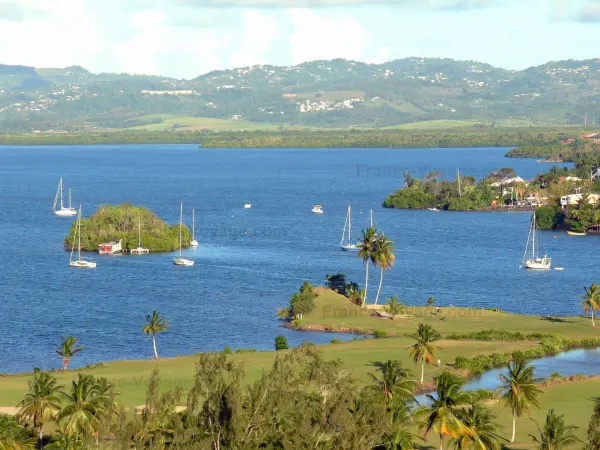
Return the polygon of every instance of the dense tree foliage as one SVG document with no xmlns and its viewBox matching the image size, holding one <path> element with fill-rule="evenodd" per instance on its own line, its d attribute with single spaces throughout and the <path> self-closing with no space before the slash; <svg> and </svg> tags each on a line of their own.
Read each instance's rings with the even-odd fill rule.
<svg viewBox="0 0 600 450">
<path fill-rule="evenodd" d="M 169 225 L 146 208 L 125 203 L 116 206 L 110 205 L 102 205 L 90 218 L 81 218 L 81 242 L 82 250 L 91 251 L 97 251 L 99 243 L 122 240 L 123 249 L 127 250 L 138 247 L 138 225 L 141 221 L 141 240 L 143 247 L 147 248 L 154 252 L 172 251 L 179 248 L 179 224 Z M 76 222 L 74 222 L 65 240 L 65 247 L 71 249 L 74 241 Z M 183 224 L 182 235 L 183 247 L 189 247 L 191 236 L 189 228 Z"/>
</svg>

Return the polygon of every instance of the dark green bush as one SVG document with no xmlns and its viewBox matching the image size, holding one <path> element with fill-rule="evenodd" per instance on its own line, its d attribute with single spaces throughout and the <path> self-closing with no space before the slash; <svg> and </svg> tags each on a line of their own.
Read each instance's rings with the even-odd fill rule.
<svg viewBox="0 0 600 450">
<path fill-rule="evenodd" d="M 289 349 L 289 347 L 287 339 L 285 336 L 277 336 L 275 339 L 275 350 L 279 351 L 280 350 L 284 350 Z"/>
</svg>

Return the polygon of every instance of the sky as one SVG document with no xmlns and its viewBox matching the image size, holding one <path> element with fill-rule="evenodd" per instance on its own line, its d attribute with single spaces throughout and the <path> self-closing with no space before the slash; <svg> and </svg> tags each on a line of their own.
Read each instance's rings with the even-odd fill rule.
<svg viewBox="0 0 600 450">
<path fill-rule="evenodd" d="M 600 0 L 0 0 L 0 64 L 18 64 L 39 67 L 62 67 L 80 65 L 93 72 L 121 72 L 162 75 L 178 78 L 192 78 L 209 71 L 260 64 L 291 65 L 311 60 L 341 58 L 377 63 L 408 57 L 441 57 L 484 62 L 509 69 L 520 69 L 554 60 L 600 58 Z"/>
</svg>

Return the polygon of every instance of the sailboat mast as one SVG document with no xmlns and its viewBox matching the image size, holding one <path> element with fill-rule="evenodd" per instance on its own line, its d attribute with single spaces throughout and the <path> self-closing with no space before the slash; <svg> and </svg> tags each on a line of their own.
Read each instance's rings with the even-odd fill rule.
<svg viewBox="0 0 600 450">
<path fill-rule="evenodd" d="M 141 220 L 142 219 L 138 218 L 138 247 L 141 248 Z"/>
<path fill-rule="evenodd" d="M 192 239 L 195 239 L 195 207 L 193 210 L 193 224 Z"/>
<path fill-rule="evenodd" d="M 370 227 L 373 228 L 373 212 L 371 208 L 370 211 Z"/>
<path fill-rule="evenodd" d="M 458 196 L 460 197 L 462 196 L 461 183 L 460 173 L 459 169 L 457 169 L 457 173 L 458 191 Z"/>
<path fill-rule="evenodd" d="M 183 207 L 183 203 L 181 203 L 180 212 L 180 234 L 179 238 L 180 242 L 180 258 L 182 255 L 182 223 Z"/>
<path fill-rule="evenodd" d="M 535 212 L 533 213 L 532 224 L 532 256 L 534 260 L 536 257 L 536 246 L 535 248 L 536 240 L 536 221 Z"/>
<path fill-rule="evenodd" d="M 71 189 L 70 187 L 69 189 L 69 209 L 73 208 L 72 207 Z"/>
<path fill-rule="evenodd" d="M 352 238 L 351 227 L 351 205 L 349 205 L 348 210 L 348 243 L 350 244 Z"/>
<path fill-rule="evenodd" d="M 63 181 L 61 177 L 60 182 L 60 202 L 61 210 L 64 209 L 63 198 Z"/>
<path fill-rule="evenodd" d="M 78 219 L 78 261 L 81 260 L 81 254 L 80 256 L 81 246 L 81 230 L 80 226 L 81 220 L 81 206 L 80 204 Z"/>
</svg>

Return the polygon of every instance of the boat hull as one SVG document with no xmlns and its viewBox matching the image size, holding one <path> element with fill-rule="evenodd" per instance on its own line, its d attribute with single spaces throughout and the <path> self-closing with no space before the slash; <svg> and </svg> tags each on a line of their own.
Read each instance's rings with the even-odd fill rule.
<svg viewBox="0 0 600 450">
<path fill-rule="evenodd" d="M 150 251 L 149 249 L 141 248 L 135 248 L 137 249 L 133 249 L 129 252 L 132 254 L 140 255 L 141 254 L 146 254 L 150 253 Z"/>
<path fill-rule="evenodd" d="M 581 232 L 567 231 L 567 234 L 573 236 L 586 236 L 586 234 L 585 232 Z"/>
<path fill-rule="evenodd" d="M 190 243 L 190 247 L 198 247 L 199 243 L 198 245 L 198 241 L 194 240 L 193 239 Z"/>
<path fill-rule="evenodd" d="M 79 268 L 96 268 L 96 264 L 95 262 L 87 261 L 79 260 L 81 261 L 74 261 L 70 262 L 70 267 Z"/>
<path fill-rule="evenodd" d="M 342 246 L 344 245 L 340 246 L 340 247 L 342 251 L 351 252 L 358 252 L 359 250 L 358 246 L 354 245 L 350 245 Z"/>
<path fill-rule="evenodd" d="M 174 258 L 173 263 L 174 265 L 186 267 L 190 267 L 194 266 L 195 262 L 194 261 L 183 258 Z"/>
<path fill-rule="evenodd" d="M 536 259 L 530 259 L 525 261 L 525 265 L 526 269 L 531 270 L 550 270 L 552 261 L 551 258 L 538 258 Z"/>
<path fill-rule="evenodd" d="M 64 209 L 54 211 L 55 215 L 63 217 L 77 216 L 77 210 L 74 208 L 62 208 Z"/>
</svg>

